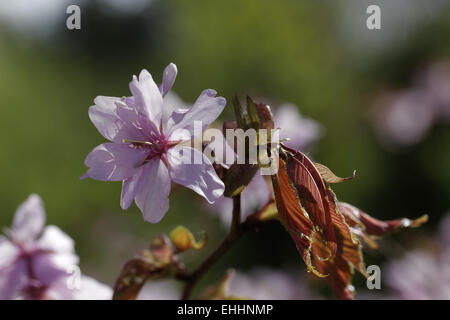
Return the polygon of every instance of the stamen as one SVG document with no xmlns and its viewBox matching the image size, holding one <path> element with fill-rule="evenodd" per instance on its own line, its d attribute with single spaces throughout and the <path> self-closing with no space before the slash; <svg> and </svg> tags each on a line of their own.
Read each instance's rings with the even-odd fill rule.
<svg viewBox="0 0 450 320">
<path fill-rule="evenodd" d="M 144 145 L 153 146 L 157 144 L 155 143 L 150 142 L 146 141 L 132 140 L 127 139 L 123 139 L 122 142 L 125 143 L 139 144 Z"/>
</svg>

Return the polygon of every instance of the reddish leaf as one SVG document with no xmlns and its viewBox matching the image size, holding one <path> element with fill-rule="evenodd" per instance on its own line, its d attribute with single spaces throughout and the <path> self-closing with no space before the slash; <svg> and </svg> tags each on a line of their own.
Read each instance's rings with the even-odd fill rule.
<svg viewBox="0 0 450 320">
<path fill-rule="evenodd" d="M 376 219 L 350 204 L 342 202 L 338 202 L 338 206 L 340 210 L 344 215 L 347 222 L 357 234 L 373 247 L 377 246 L 370 237 L 373 236 L 380 236 L 400 230 L 404 228 L 416 228 L 428 221 L 428 216 L 424 215 L 416 219 L 412 220 L 405 218 L 396 219 L 394 220 L 384 221 Z"/>
<path fill-rule="evenodd" d="M 113 298 L 115 300 L 132 300 L 136 298 L 144 284 L 147 280 L 160 278 L 170 273 L 173 268 L 178 266 L 177 261 L 174 259 L 172 246 L 171 246 L 167 237 L 163 235 L 160 235 L 151 241 L 150 250 L 143 250 L 125 264 L 115 284 Z"/>
<path fill-rule="evenodd" d="M 256 103 L 255 105 L 257 114 L 259 119 L 259 128 L 265 129 L 269 130 L 274 128 L 274 124 L 273 115 L 271 110 L 269 106 L 263 103 Z"/>
<path fill-rule="evenodd" d="M 279 216 L 281 221 L 293 239 L 300 254 L 310 271 L 321 277 L 326 276 L 317 271 L 312 264 L 311 255 L 311 247 L 315 231 L 309 216 L 302 206 L 294 188 L 292 188 L 291 183 L 286 170 L 285 162 L 280 157 L 279 170 L 277 176 L 272 176 L 273 186 Z"/>
<path fill-rule="evenodd" d="M 366 275 L 361 249 L 359 243 L 355 243 L 348 233 L 345 229 L 341 229 L 335 226 L 335 234 L 338 245 L 336 254 L 332 258 L 325 260 L 318 258 L 315 261 L 315 265 L 319 272 L 324 273 L 328 275 L 327 280 L 339 299 L 353 299 L 354 295 L 354 290 L 351 284 L 352 277 L 354 273 L 355 268 L 359 270 L 363 275 Z M 314 241 L 312 247 L 312 253 L 314 257 L 326 256 L 330 254 L 330 249 L 323 245 L 323 242 L 319 241 Z"/>
<path fill-rule="evenodd" d="M 354 289 L 351 283 L 355 268 L 365 276 L 367 276 L 364 264 L 361 246 L 356 236 L 352 231 L 346 222 L 344 216 L 340 211 L 336 201 L 336 197 L 332 190 L 328 187 L 327 191 L 326 200 L 329 204 L 337 245 L 337 253 L 328 260 L 317 259 L 316 264 L 317 269 L 321 272 L 329 275 L 327 279 L 339 299 L 353 299 L 354 295 Z M 312 249 L 313 256 L 317 256 L 332 255 L 328 248 L 324 247 L 320 241 L 314 241 Z"/>
<path fill-rule="evenodd" d="M 416 220 L 402 219 L 387 221 L 376 220 L 353 206 L 344 203 L 338 202 L 328 183 L 342 182 L 351 178 L 340 178 L 334 175 L 327 167 L 311 162 L 304 154 L 281 145 L 280 151 L 279 168 L 277 175 L 272 177 L 276 202 L 280 219 L 292 237 L 299 251 L 309 270 L 320 276 L 325 276 L 338 297 L 342 299 L 353 299 L 354 291 L 351 281 L 355 268 L 367 278 L 359 238 L 361 238 L 370 244 L 375 244 L 370 236 L 377 236 L 407 227 L 417 227 L 427 220 L 426 215 Z"/>
<path fill-rule="evenodd" d="M 328 190 L 319 173 L 312 162 L 302 153 L 286 147 L 282 145 L 280 155 L 280 159 L 284 157 L 287 164 L 287 173 L 293 186 L 296 190 L 301 202 L 311 219 L 317 227 L 323 234 L 322 239 L 327 242 L 332 249 L 331 255 L 335 254 L 337 245 L 332 224 L 333 203 L 328 200 L 327 190 Z"/>
<path fill-rule="evenodd" d="M 280 218 L 292 237 L 299 251 L 309 270 L 320 276 L 326 276 L 331 286 L 340 299 L 351 299 L 353 295 L 350 285 L 354 267 L 365 275 L 365 270 L 361 251 L 361 247 L 357 238 L 352 232 L 338 208 L 335 196 L 314 165 L 305 155 L 300 152 L 281 146 L 279 165 L 279 171 L 273 178 L 274 191 Z"/>
<path fill-rule="evenodd" d="M 316 261 L 317 269 L 321 272 L 327 274 L 327 280 L 339 299 L 348 300 L 353 299 L 354 295 L 354 290 L 351 284 L 352 277 L 354 272 L 352 267 L 344 258 L 342 252 L 345 250 L 339 245 L 337 254 L 332 258 L 326 261 L 322 261 L 320 260 Z M 313 255 L 322 256 L 329 254 L 329 249 L 325 246 L 322 245 L 320 241 L 315 241 L 312 247 Z"/>
</svg>

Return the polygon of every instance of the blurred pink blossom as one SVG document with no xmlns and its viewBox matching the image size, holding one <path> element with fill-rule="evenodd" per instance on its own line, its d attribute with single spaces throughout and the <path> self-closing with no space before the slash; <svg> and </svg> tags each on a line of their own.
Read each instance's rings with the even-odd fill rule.
<svg viewBox="0 0 450 320">
<path fill-rule="evenodd" d="M 431 66 L 425 73 L 423 77 L 424 81 L 424 85 L 426 89 L 429 93 L 432 98 L 435 102 L 436 121 L 450 121 L 450 62 L 440 62 Z"/>
<path fill-rule="evenodd" d="M 299 274 L 294 272 L 286 272 L 264 268 L 255 269 L 247 273 L 241 272 L 239 271 L 234 274 L 230 281 L 228 288 L 228 295 L 231 295 L 241 297 L 246 297 L 257 300 L 310 300 L 320 298 L 308 288 L 306 279 Z"/>
<path fill-rule="evenodd" d="M 241 194 L 241 217 L 244 221 L 246 217 L 257 210 L 262 208 L 272 197 L 272 192 L 270 186 L 266 181 L 266 177 L 257 172 L 250 183 Z M 233 204 L 232 198 L 222 197 L 217 200 L 214 205 L 207 205 L 208 213 L 217 214 L 225 226 L 229 226 L 231 223 L 231 215 Z"/>
<path fill-rule="evenodd" d="M 45 211 L 40 197 L 33 194 L 18 208 L 14 217 L 12 228 L 6 231 L 6 236 L 0 236 L 0 299 L 107 299 L 112 297 L 112 289 L 88 277 L 78 274 L 78 257 L 74 251 L 74 241 L 59 228 L 51 225 L 45 227 Z"/>
<path fill-rule="evenodd" d="M 400 299 L 418 299 L 422 300 L 435 299 L 450 299 L 450 214 L 448 214 L 441 223 L 439 236 L 435 240 L 432 250 L 418 250 L 410 252 L 399 259 L 389 262 L 386 268 L 387 272 L 387 285 L 393 289 L 395 298 Z"/>
<path fill-rule="evenodd" d="M 322 129 L 320 125 L 315 121 L 300 114 L 298 107 L 291 103 L 287 103 L 280 106 L 274 113 L 275 123 L 275 127 L 280 129 L 280 139 L 290 139 L 287 141 L 283 142 L 283 144 L 293 149 L 305 151 L 309 147 L 320 138 Z"/>
<path fill-rule="evenodd" d="M 181 283 L 174 280 L 157 280 L 153 281 L 148 281 L 143 287 L 140 291 L 138 295 L 137 300 L 176 300 L 180 299 L 182 288 L 179 284 Z"/>
<path fill-rule="evenodd" d="M 397 145 L 411 145 L 419 142 L 433 125 L 435 112 L 431 98 L 426 92 L 417 90 L 406 90 L 401 92 L 383 95 L 375 104 L 376 116 L 376 129 L 381 139 L 386 142 Z"/>
<path fill-rule="evenodd" d="M 421 73 L 416 76 L 415 83 L 411 87 L 398 91 L 394 91 L 381 94 L 376 100 L 372 108 L 374 126 L 382 141 L 389 145 L 398 146 L 404 146 L 416 144 L 421 141 L 434 124 L 439 123 L 447 123 L 450 119 L 450 62 L 440 62 L 431 66 Z"/>
</svg>

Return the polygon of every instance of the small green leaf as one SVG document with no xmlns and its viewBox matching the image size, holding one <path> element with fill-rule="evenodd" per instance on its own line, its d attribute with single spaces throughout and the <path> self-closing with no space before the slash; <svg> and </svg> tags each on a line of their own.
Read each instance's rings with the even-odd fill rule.
<svg viewBox="0 0 450 320">
<path fill-rule="evenodd" d="M 248 96 L 246 97 L 247 101 L 247 109 L 248 115 L 250 119 L 251 125 L 252 128 L 257 129 L 259 128 L 259 119 L 257 110 L 255 104 L 252 99 Z"/>
<path fill-rule="evenodd" d="M 238 98 L 237 94 L 235 93 L 232 99 L 233 106 L 236 119 L 239 128 L 247 129 L 245 128 L 247 128 L 243 117 L 244 117 L 243 110 Z"/>
<path fill-rule="evenodd" d="M 356 174 L 356 170 L 354 170 L 352 176 L 342 178 L 337 176 L 327 167 L 319 163 L 314 163 L 314 165 L 320 174 L 323 180 L 328 183 L 338 183 L 353 179 L 354 178 Z"/>
</svg>

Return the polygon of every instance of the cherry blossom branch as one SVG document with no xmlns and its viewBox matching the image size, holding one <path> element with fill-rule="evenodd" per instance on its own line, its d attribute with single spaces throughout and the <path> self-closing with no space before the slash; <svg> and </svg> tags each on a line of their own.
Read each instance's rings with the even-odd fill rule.
<svg viewBox="0 0 450 320">
<path fill-rule="evenodd" d="M 183 292 L 182 297 L 183 300 L 189 299 L 193 289 L 202 276 L 207 272 L 212 265 L 216 262 L 230 249 L 233 244 L 247 232 L 251 230 L 255 230 L 259 225 L 261 223 L 253 219 L 246 219 L 245 222 L 241 223 L 241 202 L 240 195 L 233 197 L 233 203 L 232 220 L 230 230 L 228 234 L 218 247 L 213 251 L 211 255 L 207 257 L 199 267 L 189 274 L 181 274 L 177 275 L 177 278 L 186 282 Z"/>
</svg>

